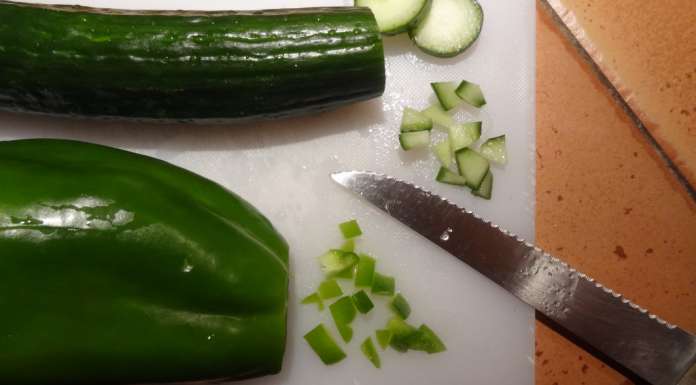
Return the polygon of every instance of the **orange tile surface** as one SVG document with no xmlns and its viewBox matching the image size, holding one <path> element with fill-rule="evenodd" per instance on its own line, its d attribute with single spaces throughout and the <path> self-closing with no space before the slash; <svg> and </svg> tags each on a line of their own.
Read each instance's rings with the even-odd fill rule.
<svg viewBox="0 0 696 385">
<path fill-rule="evenodd" d="M 690 181 L 692 186 L 696 186 L 696 0 L 549 0 L 580 41 L 660 144 Z"/>
<path fill-rule="evenodd" d="M 696 205 L 634 124 L 611 96 L 609 92 L 546 11 L 539 9 L 537 23 L 537 136 L 536 238 L 538 243 L 593 277 L 668 320 L 692 332 L 696 331 Z M 537 324 L 536 383 L 542 385 L 616 385 L 628 383 L 623 377 L 543 325 Z"/>
</svg>

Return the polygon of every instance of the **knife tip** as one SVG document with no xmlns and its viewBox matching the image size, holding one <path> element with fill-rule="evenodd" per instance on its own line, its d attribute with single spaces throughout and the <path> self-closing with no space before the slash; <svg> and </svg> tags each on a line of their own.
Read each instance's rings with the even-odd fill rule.
<svg viewBox="0 0 696 385">
<path fill-rule="evenodd" d="M 349 179 L 357 172 L 353 171 L 343 171 L 341 172 L 335 172 L 330 174 L 331 178 L 337 183 L 344 186 L 347 186 L 348 184 Z"/>
</svg>

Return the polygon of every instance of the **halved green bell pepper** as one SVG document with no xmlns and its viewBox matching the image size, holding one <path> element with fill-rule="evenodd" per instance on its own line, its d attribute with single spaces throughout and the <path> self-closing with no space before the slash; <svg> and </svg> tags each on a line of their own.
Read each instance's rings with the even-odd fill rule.
<svg viewBox="0 0 696 385">
<path fill-rule="evenodd" d="M 16 385 L 89 384 L 122 384 L 183 381 L 226 378 L 238 379 L 276 373 L 281 369 L 285 345 L 288 289 L 288 245 L 269 221 L 248 203 L 210 180 L 159 160 L 103 146 L 65 140 L 20 140 L 0 143 L 0 383 Z"/>
</svg>

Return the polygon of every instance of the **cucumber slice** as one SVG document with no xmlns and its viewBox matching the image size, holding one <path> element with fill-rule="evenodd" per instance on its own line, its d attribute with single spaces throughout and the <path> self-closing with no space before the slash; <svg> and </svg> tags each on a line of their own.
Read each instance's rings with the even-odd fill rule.
<svg viewBox="0 0 696 385">
<path fill-rule="evenodd" d="M 405 132 L 400 134 L 399 139 L 401 146 L 404 150 L 408 150 L 425 147 L 430 144 L 430 130 L 424 130 L 420 131 Z"/>
<path fill-rule="evenodd" d="M 485 98 L 481 90 L 479 85 L 463 80 L 460 84 L 455 91 L 456 95 L 469 105 L 479 108 L 486 104 Z"/>
<path fill-rule="evenodd" d="M 397 34 L 403 32 L 416 25 L 424 15 L 425 11 L 430 3 L 430 0 L 355 0 L 355 6 L 369 7 L 374 14 L 378 25 L 379 31 L 385 34 Z"/>
<path fill-rule="evenodd" d="M 403 114 L 400 128 L 401 132 L 406 132 L 428 130 L 432 129 L 433 122 L 431 118 L 422 112 L 407 107 L 403 110 Z"/>
<path fill-rule="evenodd" d="M 462 124 L 456 124 L 448 127 L 448 137 L 452 151 L 455 152 L 472 144 L 480 138 L 481 132 L 482 122 L 473 122 Z"/>
<path fill-rule="evenodd" d="M 444 127 L 448 127 L 456 124 L 455 120 L 451 116 L 448 112 L 445 111 L 439 103 L 432 105 L 426 109 L 421 112 L 431 118 L 434 123 L 440 126 Z"/>
<path fill-rule="evenodd" d="M 474 0 L 433 0 L 431 5 L 415 28 L 409 31 L 410 37 L 421 50 L 431 55 L 439 57 L 453 57 L 467 49 L 479 36 L 483 22 L 483 12 L 479 4 Z"/>
<path fill-rule="evenodd" d="M 448 167 L 451 165 L 453 153 L 452 153 L 449 139 L 446 139 L 438 143 L 433 146 L 433 151 L 435 155 L 443 167 Z"/>
<path fill-rule="evenodd" d="M 463 148 L 456 152 L 455 156 L 458 166 L 460 174 L 466 179 L 466 185 L 470 187 L 473 190 L 478 189 L 489 170 L 489 164 L 488 160 L 475 151 L 467 148 Z"/>
<path fill-rule="evenodd" d="M 439 182 L 449 184 L 463 186 L 467 185 L 466 182 L 466 178 L 460 175 L 453 172 L 447 168 L 441 167 L 435 179 Z"/>
<path fill-rule="evenodd" d="M 488 173 L 487 173 L 478 189 L 472 191 L 473 195 L 481 197 L 490 200 L 492 194 L 493 176 L 491 170 L 489 169 Z"/>
<path fill-rule="evenodd" d="M 480 150 L 480 154 L 489 160 L 499 164 L 506 164 L 506 141 L 505 134 L 497 137 L 491 138 L 489 139 L 481 145 Z"/>
<path fill-rule="evenodd" d="M 433 82 L 431 86 L 438 100 L 445 111 L 449 111 L 461 103 L 462 99 L 455 93 L 457 86 L 454 82 Z"/>
</svg>

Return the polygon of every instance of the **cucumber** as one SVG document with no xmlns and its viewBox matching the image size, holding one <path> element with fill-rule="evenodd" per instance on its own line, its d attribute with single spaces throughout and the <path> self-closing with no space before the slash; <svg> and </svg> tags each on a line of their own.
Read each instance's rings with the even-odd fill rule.
<svg viewBox="0 0 696 385">
<path fill-rule="evenodd" d="M 486 104 L 485 98 L 481 90 L 479 85 L 463 80 L 455 90 L 456 95 L 468 104 L 475 107 L 479 108 Z"/>
<path fill-rule="evenodd" d="M 456 124 L 455 120 L 451 116 L 448 112 L 444 110 L 440 104 L 434 104 L 421 112 L 432 119 L 433 123 L 434 123 L 445 128 Z"/>
<path fill-rule="evenodd" d="M 231 120 L 256 117 L 274 117 L 311 112 L 382 95 L 385 81 L 383 44 L 374 16 L 367 8 L 342 7 L 248 12 L 126 11 L 51 5 L 33 5 L 0 1 L 0 109 L 57 114 L 163 120 Z"/>
<path fill-rule="evenodd" d="M 400 128 L 401 132 L 419 131 L 424 130 L 428 130 L 432 129 L 433 122 L 432 119 L 425 114 L 421 112 L 408 107 L 406 107 L 403 111 L 402 119 Z"/>
<path fill-rule="evenodd" d="M 481 145 L 480 150 L 481 155 L 489 160 L 502 165 L 506 164 L 506 143 L 505 134 L 497 137 L 491 138 L 489 139 Z"/>
<path fill-rule="evenodd" d="M 462 99 L 455 93 L 457 86 L 454 82 L 433 82 L 431 86 L 438 100 L 445 111 L 449 111 L 461 103 Z"/>
<path fill-rule="evenodd" d="M 446 139 L 438 143 L 433 146 L 433 151 L 442 166 L 447 168 L 451 165 L 452 161 L 452 156 L 451 145 L 449 139 Z"/>
<path fill-rule="evenodd" d="M 493 176 L 491 170 L 489 170 L 484 178 L 481 183 L 478 189 L 472 190 L 473 195 L 481 197 L 485 199 L 491 199 L 492 194 Z"/>
<path fill-rule="evenodd" d="M 375 15 L 380 32 L 391 35 L 400 33 L 406 31 L 417 24 L 420 19 L 424 14 L 430 3 L 430 0 L 355 0 L 354 5 L 364 7 L 369 7 Z"/>
<path fill-rule="evenodd" d="M 474 0 L 432 0 L 432 4 L 416 27 L 409 31 L 410 37 L 419 48 L 428 54 L 439 57 L 453 57 L 467 49 L 478 37 L 482 28 L 483 20 L 483 12 L 479 4 Z"/>
<path fill-rule="evenodd" d="M 448 137 L 452 151 L 455 152 L 472 144 L 480 138 L 482 122 L 473 122 L 462 124 L 456 124 L 448 127 Z"/>
<path fill-rule="evenodd" d="M 424 130 L 420 131 L 405 132 L 400 134 L 399 139 L 401 146 L 404 150 L 408 150 L 425 147 L 430 144 L 430 130 Z"/>
<path fill-rule="evenodd" d="M 477 190 L 480 186 L 482 182 L 489 170 L 489 164 L 488 160 L 475 151 L 468 148 L 463 148 L 456 152 L 455 156 L 460 174 L 466 179 L 466 185 L 470 187 L 473 190 Z"/>
<path fill-rule="evenodd" d="M 436 177 L 436 181 L 443 183 L 455 185 L 463 186 L 467 185 L 466 178 L 458 174 L 453 172 L 445 167 L 441 167 Z"/>
</svg>

